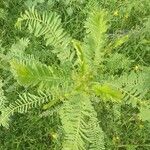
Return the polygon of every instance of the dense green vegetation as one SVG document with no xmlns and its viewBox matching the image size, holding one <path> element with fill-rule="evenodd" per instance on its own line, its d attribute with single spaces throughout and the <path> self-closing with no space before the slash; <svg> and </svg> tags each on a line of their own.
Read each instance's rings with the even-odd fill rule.
<svg viewBox="0 0 150 150">
<path fill-rule="evenodd" d="M 150 5 L 149 0 L 55 0 L 0 0 L 0 150 L 105 150 L 150 150 L 150 47 Z"/>
</svg>

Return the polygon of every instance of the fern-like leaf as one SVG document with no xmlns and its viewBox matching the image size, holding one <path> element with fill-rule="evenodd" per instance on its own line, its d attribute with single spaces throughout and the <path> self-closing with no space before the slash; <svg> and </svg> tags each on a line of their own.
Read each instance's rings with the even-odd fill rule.
<svg viewBox="0 0 150 150">
<path fill-rule="evenodd" d="M 20 28 L 21 29 L 22 22 L 25 22 L 25 24 L 29 29 L 29 30 L 32 34 L 33 32 L 36 37 L 43 36 L 46 41 L 46 45 L 54 46 L 52 47 L 54 48 L 53 52 L 57 54 L 58 58 L 63 61 L 67 59 L 70 55 L 70 47 L 69 45 L 71 41 L 71 39 L 67 34 L 62 27 L 60 18 L 57 14 L 53 12 L 49 13 L 44 13 L 40 14 L 33 8 L 31 9 L 28 10 L 30 11 L 25 11 L 25 13 L 23 14 L 21 14 L 21 16 L 18 20 L 16 24 L 16 26 Z"/>
<path fill-rule="evenodd" d="M 59 86 L 67 81 L 67 72 L 65 72 L 65 70 L 54 67 L 48 66 L 37 61 L 22 61 L 15 59 L 10 61 L 11 66 L 14 76 L 20 84 L 26 87 L 39 85 L 39 88 L 42 89 L 49 89 L 53 87 L 54 86 Z"/>
<path fill-rule="evenodd" d="M 11 58 L 13 58 L 23 54 L 24 53 L 26 48 L 28 47 L 29 43 L 29 39 L 25 38 L 21 38 L 20 40 L 15 43 L 11 46 L 10 50 L 7 55 L 8 56 Z"/>
<path fill-rule="evenodd" d="M 60 112 L 60 115 L 65 135 L 64 141 L 62 145 L 63 145 L 63 150 L 87 150 L 89 146 L 91 150 L 100 150 L 104 149 L 103 134 L 103 133 L 100 127 L 99 127 L 95 112 L 90 100 L 88 96 L 83 94 L 81 95 L 77 95 L 71 98 L 69 101 L 65 102 L 63 107 Z M 93 145 L 97 143 L 99 145 L 95 146 L 97 145 Z M 89 134 L 88 132 L 90 132 L 90 136 Z M 95 148 L 97 147 L 98 149 Z"/>
<path fill-rule="evenodd" d="M 17 100 L 13 103 L 12 103 L 7 107 L 3 109 L 2 108 L 2 113 L 0 117 L 0 124 L 5 127 L 8 128 L 9 124 L 9 120 L 11 115 L 12 115 L 16 112 L 23 113 L 27 112 L 29 109 L 34 108 L 41 105 L 42 104 L 50 100 L 48 99 L 50 98 L 48 98 L 43 94 L 39 96 L 36 96 L 29 93 L 28 94 L 24 93 L 23 95 L 19 95 L 19 99 Z"/>
<path fill-rule="evenodd" d="M 107 21 L 107 17 L 108 19 L 106 11 L 102 10 L 100 10 L 96 9 L 90 13 L 88 18 L 85 24 L 85 28 L 86 28 L 87 35 L 85 39 L 85 48 L 84 53 L 87 63 L 90 64 L 91 67 L 93 62 L 95 63 L 93 64 L 97 66 L 103 61 L 104 51 L 104 47 L 106 40 L 106 32 L 108 28 Z"/>
<path fill-rule="evenodd" d="M 0 111 L 5 108 L 6 98 L 4 94 L 4 92 L 2 88 L 3 84 L 1 80 L 0 81 Z"/>
<path fill-rule="evenodd" d="M 106 67 L 108 71 L 112 74 L 117 73 L 120 71 L 129 71 L 131 64 L 132 61 L 127 57 L 125 55 L 117 53 L 114 53 L 113 55 L 112 53 L 108 59 L 106 59 Z"/>
<path fill-rule="evenodd" d="M 91 150 L 102 150 L 106 149 L 104 147 L 104 135 L 102 130 L 100 126 L 97 118 L 97 114 L 94 109 L 94 107 L 92 107 L 91 103 L 89 103 L 89 107 L 91 112 L 91 116 L 88 124 L 88 137 L 90 140 L 89 146 L 88 149 Z"/>
<path fill-rule="evenodd" d="M 113 86 L 109 86 L 106 84 L 102 85 L 98 83 L 95 83 L 92 88 L 93 89 L 92 92 L 94 92 L 95 95 L 99 97 L 103 100 L 107 101 L 110 100 L 114 102 L 119 102 L 122 98 L 122 93 L 118 90 L 117 89 L 112 87 Z"/>
<path fill-rule="evenodd" d="M 123 97 L 124 101 L 128 103 L 132 103 L 133 106 L 136 106 L 137 102 L 141 100 L 145 99 L 145 95 L 148 93 L 150 86 L 147 86 L 147 81 L 146 81 L 148 74 L 144 72 L 139 73 L 131 72 L 129 75 L 127 74 L 122 75 L 119 79 L 114 80 L 114 82 L 112 79 L 111 86 L 116 88 L 122 92 L 123 93 Z"/>
</svg>

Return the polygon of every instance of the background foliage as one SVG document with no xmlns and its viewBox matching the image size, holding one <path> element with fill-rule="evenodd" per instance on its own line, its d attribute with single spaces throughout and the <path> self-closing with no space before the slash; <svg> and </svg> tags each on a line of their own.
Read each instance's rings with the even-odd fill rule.
<svg viewBox="0 0 150 150">
<path fill-rule="evenodd" d="M 39 13 L 47 12 L 47 14 L 54 12 L 60 16 L 61 20 L 61 24 L 60 28 L 61 32 L 66 31 L 70 36 L 64 37 L 67 44 L 69 40 L 77 39 L 73 42 L 74 46 L 82 45 L 80 42 L 88 43 L 92 37 L 99 36 L 103 37 L 104 49 L 108 53 L 103 52 L 99 57 L 103 58 L 102 63 L 96 61 L 96 81 L 101 81 L 101 86 L 95 84 L 94 91 L 100 98 L 94 99 L 94 107 L 97 113 L 99 124 L 104 132 L 105 150 L 150 150 L 150 126 L 149 121 L 150 105 L 149 103 L 150 71 L 149 67 L 150 63 L 150 15 L 150 4 L 148 0 L 103 0 L 99 2 L 100 9 L 107 11 L 108 23 L 107 21 L 108 29 L 104 36 L 102 32 L 98 35 L 96 29 L 92 36 L 88 37 L 86 29 L 90 24 L 85 24 L 89 11 L 96 6 L 96 0 L 12 0 L 1 0 L 0 3 L 0 82 L 0 110 L 17 100 L 19 94 L 24 98 L 26 93 L 36 94 L 36 87 L 28 88 L 28 86 L 40 84 L 40 89 L 54 85 L 59 84 L 67 78 L 70 70 L 69 64 L 62 65 L 60 62 L 68 58 L 73 50 L 68 43 L 67 47 L 71 52 L 63 54 L 65 46 L 55 42 L 51 46 L 47 40 L 47 46 L 45 41 L 42 36 L 38 36 L 33 32 L 37 29 L 28 28 L 34 34 L 30 34 L 26 27 L 22 25 L 20 30 L 15 26 L 19 26 L 17 20 L 21 17 L 20 13 L 24 14 L 24 11 L 34 7 Z M 43 107 L 35 108 L 23 114 L 14 113 L 9 124 L 9 129 L 0 126 L 0 149 L 5 150 L 28 150 L 41 150 L 54 149 L 58 150 L 62 147 L 61 142 L 63 138 L 61 124 L 57 111 L 59 107 L 48 109 L 51 106 L 44 105 Z M 34 83 L 19 79 L 19 84 L 15 79 L 20 70 L 13 60 L 10 67 L 15 70 L 10 70 L 9 61 L 14 57 L 20 65 L 28 65 L 32 64 L 31 73 L 36 65 L 41 69 L 49 65 L 54 65 L 54 75 L 58 74 L 54 77 L 61 77 L 61 82 L 50 82 L 46 84 L 34 79 Z M 118 94 L 107 86 L 109 85 L 116 87 L 123 93 L 124 101 L 120 102 L 116 101 Z M 67 84 L 71 79 L 64 85 L 64 90 L 55 93 L 56 98 L 64 92 L 69 91 L 72 87 Z M 51 95 L 46 95 L 39 93 L 38 97 L 40 100 L 44 99 L 44 103 L 51 99 Z M 74 66 L 77 67 L 81 65 L 81 59 L 78 59 Z M 57 49 L 62 48 L 62 51 L 52 51 L 54 45 Z M 48 72 L 44 77 L 50 76 L 52 72 Z M 74 54 L 71 59 L 79 57 Z M 35 79 L 39 79 L 38 73 Z M 25 87 L 18 85 L 22 83 Z M 30 95 L 31 100 L 35 99 Z M 7 121 L 4 125 L 8 126 Z M 89 56 L 93 55 L 92 51 Z M 70 112 L 73 117 L 74 113 Z M 40 104 L 36 103 L 37 107 Z M 25 112 L 26 107 L 23 108 Z M 18 109 L 19 113 L 22 111 Z M 24 57 L 24 51 L 26 55 Z M 46 35 L 42 34 L 47 38 Z M 49 34 L 49 29 L 47 33 Z M 85 48 L 90 49 L 90 47 Z M 55 67 L 60 69 L 55 69 Z M 110 96 L 112 97 L 110 101 Z"/>
</svg>

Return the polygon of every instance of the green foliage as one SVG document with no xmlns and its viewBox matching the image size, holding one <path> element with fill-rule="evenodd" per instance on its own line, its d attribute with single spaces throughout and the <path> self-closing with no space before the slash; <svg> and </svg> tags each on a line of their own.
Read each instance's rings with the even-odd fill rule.
<svg viewBox="0 0 150 150">
<path fill-rule="evenodd" d="M 6 98 L 4 94 L 4 92 L 2 88 L 3 84 L 1 80 L 0 81 L 0 110 L 4 109 L 5 107 L 6 102 Z"/>
<path fill-rule="evenodd" d="M 85 24 L 86 31 L 87 35 L 85 38 L 85 50 L 84 48 L 83 52 L 85 56 L 85 62 L 86 62 L 92 67 L 93 65 L 98 66 L 103 61 L 103 57 L 105 53 L 104 48 L 104 47 L 106 40 L 106 34 L 105 34 L 108 28 L 107 21 L 107 14 L 106 12 L 102 10 L 103 11 L 95 11 L 91 12 Z M 94 64 L 91 64 L 92 63 Z"/>
<path fill-rule="evenodd" d="M 93 90 L 96 95 L 101 97 L 101 98 L 105 100 L 106 98 L 106 101 L 109 100 L 110 97 L 113 101 L 115 101 L 119 100 L 119 102 L 122 98 L 122 93 L 118 90 L 114 89 L 110 86 L 106 85 L 95 84 L 94 86 L 93 84 Z"/>
<path fill-rule="evenodd" d="M 139 2 L 138 0 L 128 1 L 107 0 L 103 1 L 91 0 L 84 1 L 74 0 L 35 0 L 29 1 L 15 0 L 13 1 L 7 0 L 0 3 L 0 72 L 3 83 L 0 79 L 0 149 L 29 149 L 80 150 L 101 150 L 106 149 L 113 150 L 126 149 L 149 150 L 149 121 L 150 105 L 149 100 L 150 96 L 149 91 L 150 91 L 149 48 L 149 5 L 148 0 L 143 0 Z M 20 11 L 24 12 L 19 17 Z M 8 130 L 3 127 L 10 128 Z"/>
<path fill-rule="evenodd" d="M 108 59 L 106 61 L 106 68 L 109 73 L 110 71 L 110 74 L 118 74 L 120 71 L 120 73 L 123 72 L 128 72 L 130 69 L 132 61 L 127 57 L 125 55 L 117 53 L 112 54 L 109 58 L 108 56 Z"/>
<path fill-rule="evenodd" d="M 44 40 L 46 41 L 46 45 L 50 45 L 54 47 L 54 48 L 53 52 L 56 53 L 59 58 L 59 59 L 64 60 L 68 58 L 70 54 L 70 49 L 69 45 L 71 41 L 70 37 L 65 33 L 63 27 L 62 29 L 61 21 L 60 17 L 55 13 L 51 12 L 52 13 L 46 13 L 46 12 L 41 15 L 33 8 L 28 11 L 25 11 L 25 14 L 22 14 L 20 18 L 18 18 L 18 20 L 16 24 L 17 27 L 21 29 L 21 26 L 22 22 L 26 21 L 26 25 L 31 33 L 34 33 L 35 37 L 44 36 Z"/>
<path fill-rule="evenodd" d="M 10 55 L 12 54 L 12 56 L 14 52 L 14 55 L 17 54 L 15 55 L 25 52 L 25 50 L 28 46 L 30 41 L 28 40 L 30 39 L 25 38 L 27 39 L 23 38 L 21 39 L 16 43 L 11 46 L 10 51 L 11 54 Z"/>
<path fill-rule="evenodd" d="M 41 96 L 40 97 L 30 94 L 31 93 L 26 94 L 24 93 L 23 95 L 19 95 L 19 99 L 14 102 L 7 107 L 3 109 L 2 110 L 2 115 L 0 117 L 0 121 L 1 125 L 2 125 L 7 128 L 8 128 L 9 124 L 8 125 L 9 119 L 9 117 L 15 113 L 16 112 L 22 113 L 26 113 L 29 109 L 36 107 L 49 100 L 47 97 L 45 98 Z"/>
<path fill-rule="evenodd" d="M 104 149 L 103 133 L 101 129 L 98 124 L 98 119 L 97 121 L 95 110 L 94 110 L 92 105 L 88 96 L 83 93 L 84 94 L 76 95 L 71 98 L 69 102 L 65 102 L 64 105 L 60 111 L 60 115 L 62 122 L 63 127 L 65 136 L 62 146 L 63 146 L 63 150 L 69 150 L 67 149 L 75 150 L 84 149 L 95 150 L 100 149 Z M 88 144 L 87 144 L 83 141 L 88 141 Z"/>
<path fill-rule="evenodd" d="M 54 86 L 59 86 L 62 84 L 64 84 L 67 75 L 66 74 L 65 70 L 64 70 L 60 68 L 59 69 L 55 67 L 48 66 L 39 62 L 34 60 L 35 61 L 20 61 L 13 59 L 15 60 L 11 60 L 10 63 L 12 70 L 13 74 L 20 84 L 26 87 L 39 85 L 39 88 L 42 89 L 49 89 L 53 87 Z"/>
<path fill-rule="evenodd" d="M 123 75 L 118 79 L 116 80 L 118 81 L 113 82 L 112 86 L 116 87 L 117 88 L 121 90 L 119 91 L 122 91 L 124 95 L 124 100 L 127 101 L 130 100 L 130 101 L 128 102 L 132 102 L 133 100 L 133 105 L 134 103 L 134 102 L 139 100 L 139 101 L 145 98 L 146 93 L 148 93 L 150 87 L 148 85 L 147 87 L 146 77 L 148 74 L 143 72 L 136 74 L 138 73 L 132 72 L 131 71 L 130 75 L 126 75 L 128 74 Z M 130 99 L 131 99 L 132 99 L 131 101 Z"/>
<path fill-rule="evenodd" d="M 150 117 L 149 116 L 150 110 L 149 103 L 147 103 L 146 106 L 141 107 L 140 110 L 140 114 L 139 115 L 143 121 L 150 121 Z"/>
</svg>

